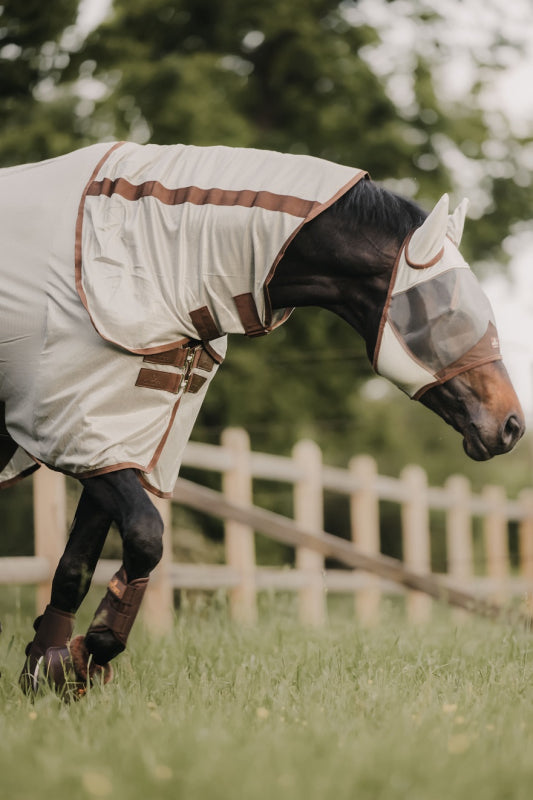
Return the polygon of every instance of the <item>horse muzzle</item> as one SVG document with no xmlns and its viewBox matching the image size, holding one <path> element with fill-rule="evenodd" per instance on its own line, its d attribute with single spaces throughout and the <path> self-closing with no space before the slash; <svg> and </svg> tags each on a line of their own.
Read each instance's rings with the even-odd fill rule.
<svg viewBox="0 0 533 800">
<path fill-rule="evenodd" d="M 503 363 L 499 361 L 493 361 L 470 369 L 437 386 L 431 387 L 419 398 L 421 402 L 437 414 L 463 436 L 463 447 L 469 457 L 477 461 L 485 461 L 495 456 L 511 451 L 523 435 L 525 430 L 525 421 L 521 406 Z"/>
<path fill-rule="evenodd" d="M 486 461 L 494 456 L 503 454 L 511 451 L 524 434 L 525 424 L 521 410 L 511 412 L 502 424 L 496 427 L 494 432 L 490 426 L 476 425 L 475 421 L 470 423 L 463 432 L 463 446 L 467 455 L 475 461 Z"/>
</svg>

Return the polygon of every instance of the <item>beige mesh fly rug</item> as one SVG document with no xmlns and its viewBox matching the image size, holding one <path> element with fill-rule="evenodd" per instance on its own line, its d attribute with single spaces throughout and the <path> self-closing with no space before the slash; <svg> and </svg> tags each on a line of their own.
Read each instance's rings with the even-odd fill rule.
<svg viewBox="0 0 533 800">
<path fill-rule="evenodd" d="M 0 481 L 6 486 L 43 463 L 80 478 L 128 467 L 137 469 L 145 486 L 156 494 L 169 495 L 177 478 L 183 451 L 210 382 L 225 354 L 227 334 L 262 335 L 285 321 L 291 310 L 272 313 L 267 286 L 285 249 L 302 225 L 333 203 L 367 173 L 310 157 L 224 147 L 163 146 L 110 143 L 92 146 L 49 161 L 0 170 L 0 232 L 2 242 L 0 316 Z"/>
</svg>

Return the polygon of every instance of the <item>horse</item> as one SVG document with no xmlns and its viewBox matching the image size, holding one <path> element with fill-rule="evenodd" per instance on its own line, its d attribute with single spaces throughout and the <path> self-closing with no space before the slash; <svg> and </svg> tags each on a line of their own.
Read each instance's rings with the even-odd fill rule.
<svg viewBox="0 0 533 800">
<path fill-rule="evenodd" d="M 92 682 L 112 680 L 111 660 L 124 650 L 151 573 L 161 558 L 163 525 L 149 493 L 168 497 L 177 478 L 182 454 L 208 386 L 223 360 L 228 334 L 265 335 L 284 323 L 298 306 L 322 307 L 341 317 L 363 338 L 373 368 L 429 408 L 460 433 L 467 456 L 481 461 L 510 451 L 525 431 L 523 413 L 502 361 L 492 308 L 458 248 L 466 216 L 465 201 L 451 215 L 446 194 L 428 215 L 414 202 L 374 183 L 365 171 L 306 156 L 228 147 L 159 146 L 119 142 L 93 145 L 55 159 L 0 170 L 0 227 L 2 242 L 0 317 L 0 481 L 7 486 L 43 464 L 77 478 L 83 487 L 66 546 L 54 575 L 49 603 L 35 622 L 19 683 L 32 696 L 45 684 L 80 697 Z M 123 558 L 84 636 L 72 637 L 75 616 L 86 595 L 112 521 L 122 538 Z"/>
</svg>

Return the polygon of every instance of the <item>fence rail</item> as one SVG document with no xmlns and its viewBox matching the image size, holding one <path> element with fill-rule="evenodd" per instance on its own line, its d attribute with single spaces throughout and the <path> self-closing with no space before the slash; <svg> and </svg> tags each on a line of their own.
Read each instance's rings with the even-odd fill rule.
<svg viewBox="0 0 533 800">
<path fill-rule="evenodd" d="M 431 511 L 444 511 L 447 571 L 443 577 L 445 586 L 474 592 L 477 597 L 500 603 L 521 595 L 528 606 L 533 595 L 533 489 L 524 489 L 516 499 L 509 499 L 501 487 L 489 486 L 474 495 L 465 476 L 451 476 L 443 487 L 429 487 L 425 473 L 419 466 L 407 466 L 398 478 L 378 475 L 375 461 L 368 456 L 356 456 L 346 469 L 323 465 L 321 452 L 315 442 L 304 440 L 296 445 L 290 458 L 251 451 L 246 431 L 228 428 L 223 434 L 220 446 L 189 442 L 183 465 L 221 474 L 224 499 L 235 506 L 250 507 L 253 500 L 254 481 L 259 479 L 292 485 L 294 522 L 321 537 L 324 525 L 323 492 L 341 494 L 349 499 L 351 539 L 358 552 L 374 557 L 380 555 L 380 502 L 387 501 L 399 504 L 404 568 L 420 575 L 431 574 Z M 256 592 L 265 590 L 298 592 L 300 618 L 308 624 L 321 625 L 327 618 L 327 592 L 354 593 L 356 613 L 362 622 L 370 625 L 378 619 L 382 595 L 404 591 L 397 583 L 360 570 L 325 569 L 325 559 L 315 547 L 297 546 L 294 569 L 256 566 L 254 529 L 244 521 L 225 520 L 225 564 L 189 564 L 173 562 L 171 538 L 171 500 L 155 501 L 165 521 L 165 556 L 153 575 L 144 604 L 144 618 L 151 627 L 165 631 L 172 622 L 174 589 L 227 590 L 233 618 L 252 623 L 257 618 Z M 34 510 L 35 556 L 0 559 L 0 584 L 38 584 L 36 604 L 39 611 L 48 601 L 51 579 L 66 540 L 67 530 L 65 478 L 61 474 L 42 468 L 34 476 Z M 406 601 L 407 617 L 416 622 L 430 619 L 432 599 L 419 591 L 408 591 Z M 485 567 L 484 575 L 475 574 L 473 519 L 480 517 Z M 97 568 L 93 582 L 105 585 L 120 563 L 102 559 Z M 510 570 L 509 523 L 516 523 L 518 534 L 518 568 Z M 174 501 L 180 498 L 178 485 Z"/>
</svg>

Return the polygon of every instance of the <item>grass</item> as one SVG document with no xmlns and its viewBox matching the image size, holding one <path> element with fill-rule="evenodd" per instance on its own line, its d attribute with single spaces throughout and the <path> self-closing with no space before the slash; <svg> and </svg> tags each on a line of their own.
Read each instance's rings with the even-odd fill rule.
<svg viewBox="0 0 533 800">
<path fill-rule="evenodd" d="M 457 625 L 450 613 L 438 610 L 430 627 L 410 627 L 392 606 L 381 625 L 370 631 L 359 628 L 342 609 L 336 609 L 326 630 L 307 630 L 296 623 L 290 601 L 266 601 L 257 627 L 245 628 L 229 623 L 223 603 L 216 599 L 209 605 L 179 612 L 171 636 L 154 642 L 140 626 L 134 630 L 128 651 L 116 660 L 116 681 L 103 689 L 96 688 L 80 702 L 65 706 L 50 692 L 31 702 L 19 692 L 16 682 L 31 621 L 20 613 L 4 616 L 4 632 L 0 640 L 0 798 L 8 800 L 111 798 L 118 800 L 174 799 L 201 800 L 310 800 L 330 798 L 337 800 L 436 800 L 440 798 L 497 800 L 530 798 L 533 781 L 533 640 L 528 632 L 474 620 Z"/>
</svg>

